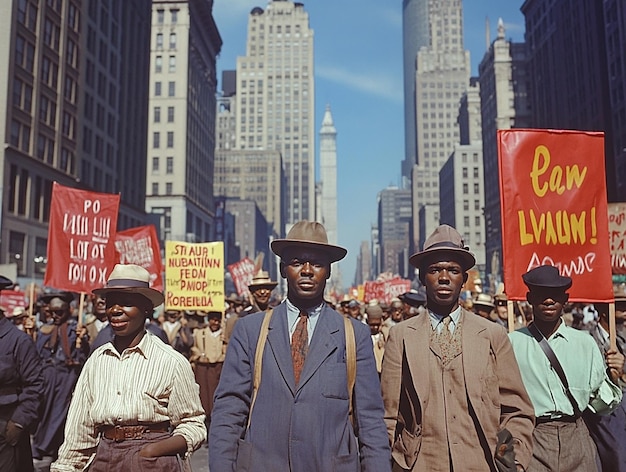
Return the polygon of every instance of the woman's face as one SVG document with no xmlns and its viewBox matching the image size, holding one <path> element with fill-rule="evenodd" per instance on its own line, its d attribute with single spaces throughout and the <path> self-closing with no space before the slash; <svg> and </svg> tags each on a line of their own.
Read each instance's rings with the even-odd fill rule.
<svg viewBox="0 0 626 472">
<path fill-rule="evenodd" d="M 141 295 L 124 292 L 117 292 L 111 291 L 106 296 L 106 314 L 110 324 L 116 336 L 126 337 L 135 335 L 144 329 L 145 325 L 145 321 L 150 308 L 147 299 Z"/>
</svg>

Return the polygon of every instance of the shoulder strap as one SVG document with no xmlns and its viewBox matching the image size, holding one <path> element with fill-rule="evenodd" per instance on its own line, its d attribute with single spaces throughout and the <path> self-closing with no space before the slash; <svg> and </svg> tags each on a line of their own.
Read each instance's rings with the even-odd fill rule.
<svg viewBox="0 0 626 472">
<path fill-rule="evenodd" d="M 269 309 L 265 314 L 261 327 L 256 347 L 254 368 L 253 389 L 251 401 L 248 416 L 247 429 L 249 428 L 253 409 L 261 382 L 262 364 L 263 353 L 269 329 L 269 324 L 273 313 L 273 309 Z"/>
<path fill-rule="evenodd" d="M 346 348 L 347 381 L 347 383 L 349 398 L 349 417 L 354 427 L 353 403 L 352 401 L 354 388 L 356 377 L 356 344 L 354 332 L 354 329 L 350 320 L 346 317 L 344 317 Z"/>
<path fill-rule="evenodd" d="M 565 392 L 569 400 L 573 407 L 576 416 L 580 416 L 581 413 L 577 403 L 572 394 L 569 388 L 569 385 L 564 371 L 553 350 L 543 335 L 533 322 L 528 327 L 530 332 L 539 344 L 551 365 L 559 377 L 565 389 Z"/>
</svg>

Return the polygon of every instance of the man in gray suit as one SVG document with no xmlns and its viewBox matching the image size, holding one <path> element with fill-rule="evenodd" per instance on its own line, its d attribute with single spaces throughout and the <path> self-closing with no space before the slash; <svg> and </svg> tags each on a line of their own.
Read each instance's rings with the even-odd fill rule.
<svg viewBox="0 0 626 472">
<path fill-rule="evenodd" d="M 262 344 L 261 381 L 255 398 L 253 394 L 255 355 L 265 313 L 253 314 L 239 320 L 234 329 L 227 352 L 220 382 L 216 392 L 209 435 L 209 465 L 211 472 L 234 471 L 363 471 L 382 472 L 390 470 L 390 452 L 383 416 L 383 407 L 369 330 L 365 324 L 350 319 L 356 343 L 356 380 L 352 395 L 348 391 L 346 336 L 344 317 L 328 306 L 323 299 L 324 289 L 331 272 L 330 264 L 344 258 L 347 252 L 344 248 L 328 244 L 325 228 L 319 223 L 302 221 L 295 224 L 285 239 L 273 240 L 271 250 L 280 257 L 281 276 L 287 280 L 288 296 L 272 313 L 266 342 Z M 358 440 L 349 414 L 351 396 L 354 404 L 354 419 Z"/>
<path fill-rule="evenodd" d="M 391 444 L 395 470 L 442 472 L 461 471 L 509 471 L 524 470 L 531 458 L 533 421 L 533 407 L 524 386 L 511 344 L 503 327 L 461 308 L 459 304 L 459 294 L 468 277 L 467 271 L 475 264 L 475 259 L 456 230 L 448 225 L 440 225 L 425 242 L 423 251 L 411 256 L 410 262 L 419 269 L 419 277 L 426 289 L 428 312 L 405 321 L 391 328 L 383 359 L 381 383 L 385 408 L 385 419 Z"/>
</svg>

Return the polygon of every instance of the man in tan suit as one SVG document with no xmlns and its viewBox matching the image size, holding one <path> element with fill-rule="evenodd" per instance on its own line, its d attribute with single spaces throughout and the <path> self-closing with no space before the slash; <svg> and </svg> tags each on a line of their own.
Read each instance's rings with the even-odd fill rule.
<svg viewBox="0 0 626 472">
<path fill-rule="evenodd" d="M 528 465 L 532 454 L 533 408 L 523 384 L 513 351 L 505 330 L 495 323 L 481 318 L 459 306 L 458 299 L 469 269 L 475 265 L 475 258 L 465 246 L 459 233 L 449 225 L 442 225 L 425 241 L 424 250 L 411 256 L 410 263 L 419 269 L 419 276 L 426 289 L 428 313 L 410 319 L 391 328 L 384 355 L 381 380 L 385 411 L 385 419 L 392 448 L 394 471 L 408 470 L 436 472 L 467 471 L 521 471 Z"/>
</svg>

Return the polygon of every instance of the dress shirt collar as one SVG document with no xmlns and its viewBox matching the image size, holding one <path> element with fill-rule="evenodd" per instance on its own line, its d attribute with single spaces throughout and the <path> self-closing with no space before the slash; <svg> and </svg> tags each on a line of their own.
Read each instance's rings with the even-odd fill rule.
<svg viewBox="0 0 626 472">
<path fill-rule="evenodd" d="M 439 332 L 443 324 L 443 319 L 448 315 L 441 315 L 429 310 L 430 321 L 433 329 Z M 449 314 L 451 320 L 449 328 L 452 333 L 454 330 L 458 324 L 461 314 L 461 308 L 459 305 L 456 309 Z"/>
<path fill-rule="evenodd" d="M 563 319 L 561 318 L 559 322 L 559 325 L 557 329 L 548 339 L 548 340 L 553 339 L 557 337 L 562 337 L 564 340 L 569 341 L 569 337 L 568 330 L 569 329 Z M 573 329 L 575 328 L 570 328 Z"/>
<path fill-rule="evenodd" d="M 154 341 L 152 338 L 153 335 L 149 332 L 145 331 L 143 336 L 139 343 L 136 346 L 127 348 L 120 354 L 114 346 L 113 344 L 113 340 L 104 345 L 106 347 L 102 350 L 100 355 L 110 354 L 114 355 L 119 358 L 123 357 L 125 353 L 137 352 L 143 356 L 144 358 L 148 359 L 149 351 Z"/>
</svg>

